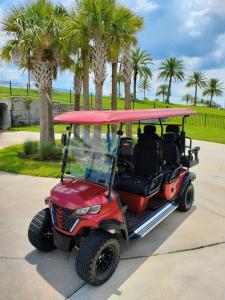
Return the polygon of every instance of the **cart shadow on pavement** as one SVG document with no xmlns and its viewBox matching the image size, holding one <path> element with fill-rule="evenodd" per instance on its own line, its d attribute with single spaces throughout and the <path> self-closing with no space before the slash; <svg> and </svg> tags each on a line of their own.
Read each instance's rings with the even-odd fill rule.
<svg viewBox="0 0 225 300">
<path fill-rule="evenodd" d="M 155 253 L 164 253 L 167 247 L 163 244 L 167 242 L 170 236 L 193 214 L 197 207 L 193 206 L 192 210 L 186 213 L 175 212 L 171 215 L 141 240 L 132 242 L 128 244 L 126 242 L 122 242 L 121 247 L 121 260 L 115 273 L 104 285 L 97 287 L 85 286 L 87 295 L 82 295 L 82 299 L 94 300 L 95 299 L 107 299 L 112 295 L 120 295 L 119 287 L 136 271 L 138 270 L 145 261 Z M 42 253 L 36 250 L 34 250 L 26 255 L 25 259 L 29 264 L 36 265 L 37 272 L 45 280 L 59 293 L 64 297 L 67 298 L 73 295 L 73 300 L 77 295 L 80 300 L 80 296 L 78 296 L 82 290 L 84 283 L 77 274 L 75 270 L 75 261 L 76 251 L 74 250 L 69 254 L 59 250 L 48 253 Z M 183 249 L 181 244 L 179 248 L 179 242 L 177 242 L 175 246 L 169 243 L 169 251 L 174 251 Z"/>
</svg>

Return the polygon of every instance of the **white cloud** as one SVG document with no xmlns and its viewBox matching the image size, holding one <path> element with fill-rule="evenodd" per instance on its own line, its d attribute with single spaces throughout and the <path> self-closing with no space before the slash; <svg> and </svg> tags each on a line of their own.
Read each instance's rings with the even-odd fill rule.
<svg viewBox="0 0 225 300">
<path fill-rule="evenodd" d="M 143 13 L 147 11 L 151 11 L 157 9 L 159 5 L 154 2 L 149 0 L 136 0 L 134 8 L 133 8 L 135 11 Z"/>
<path fill-rule="evenodd" d="M 199 37 L 205 29 L 207 25 L 213 18 L 215 18 L 214 14 L 220 16 L 225 16 L 225 1 L 223 0 L 175 0 L 175 9 L 176 7 L 178 17 L 181 21 L 183 25 L 183 29 L 185 33 L 194 38 Z"/>
<path fill-rule="evenodd" d="M 215 50 L 212 52 L 212 56 L 218 61 L 219 61 L 225 58 L 225 32 L 222 34 L 218 35 L 218 36 L 215 43 Z"/>
<path fill-rule="evenodd" d="M 200 68 L 202 61 L 202 57 L 196 57 L 198 56 L 193 57 L 187 56 L 182 56 L 178 58 L 181 59 L 184 63 L 186 71 L 192 71 Z"/>
</svg>

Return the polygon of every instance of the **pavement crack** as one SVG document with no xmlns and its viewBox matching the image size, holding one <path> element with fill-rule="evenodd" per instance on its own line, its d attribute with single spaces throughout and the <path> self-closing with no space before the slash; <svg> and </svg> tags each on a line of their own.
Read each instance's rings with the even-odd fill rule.
<svg viewBox="0 0 225 300">
<path fill-rule="evenodd" d="M 198 206 L 213 213 L 217 215 L 218 216 L 223 217 L 221 218 L 225 218 L 225 216 L 213 210 L 198 203 Z"/>
<path fill-rule="evenodd" d="M 225 244 L 225 241 L 221 241 L 223 242 L 219 242 L 205 245 L 191 248 L 184 249 L 172 251 L 160 253 L 156 253 L 149 256 L 147 255 L 139 256 L 125 257 L 120 259 L 120 260 L 124 260 L 139 259 L 153 257 L 157 256 L 168 255 L 173 254 L 186 252 L 200 250 L 206 248 L 208 248 L 216 246 L 223 244 Z"/>
<path fill-rule="evenodd" d="M 81 289 L 88 284 L 85 282 L 80 285 L 82 286 L 80 286 L 76 289 L 75 290 L 75 291 L 70 294 L 70 295 L 65 298 L 65 300 L 67 300 L 74 295 Z"/>
</svg>

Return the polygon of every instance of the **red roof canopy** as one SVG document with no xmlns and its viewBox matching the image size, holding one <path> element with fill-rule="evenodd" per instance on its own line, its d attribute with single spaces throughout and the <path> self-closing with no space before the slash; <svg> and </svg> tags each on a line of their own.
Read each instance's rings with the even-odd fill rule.
<svg viewBox="0 0 225 300">
<path fill-rule="evenodd" d="M 161 109 L 155 109 L 133 110 L 119 110 L 113 111 L 109 110 L 105 111 L 104 110 L 100 111 L 79 111 L 67 112 L 60 115 L 54 118 L 55 122 L 71 124 L 114 124 L 124 122 L 140 121 L 145 120 L 153 119 L 166 118 L 180 116 L 189 116 L 198 113 L 189 109 L 181 108 L 165 108 Z"/>
</svg>

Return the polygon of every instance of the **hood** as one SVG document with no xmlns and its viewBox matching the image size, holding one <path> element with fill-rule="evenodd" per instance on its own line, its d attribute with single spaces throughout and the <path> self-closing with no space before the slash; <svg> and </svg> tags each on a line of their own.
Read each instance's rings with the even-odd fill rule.
<svg viewBox="0 0 225 300">
<path fill-rule="evenodd" d="M 65 179 L 57 185 L 51 190 L 51 202 L 60 206 L 73 210 L 79 208 L 91 206 L 99 204 L 102 204 L 102 196 L 104 199 L 107 192 L 107 188 L 98 185 L 85 180 L 71 179 Z"/>
</svg>

